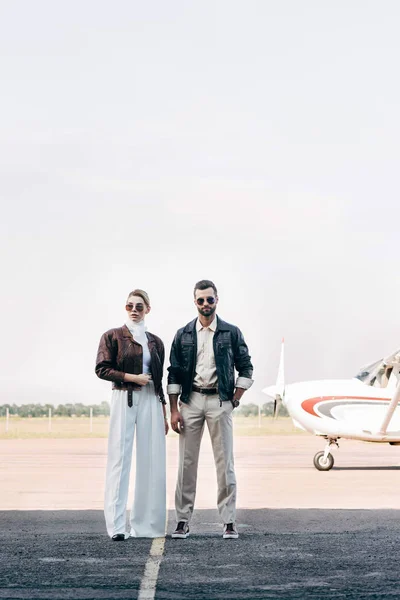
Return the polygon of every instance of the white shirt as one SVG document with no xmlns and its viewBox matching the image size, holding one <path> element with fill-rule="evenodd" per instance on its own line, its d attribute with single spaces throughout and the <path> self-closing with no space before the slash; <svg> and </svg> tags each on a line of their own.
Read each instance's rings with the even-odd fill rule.
<svg viewBox="0 0 400 600">
<path fill-rule="evenodd" d="M 217 325 L 217 319 L 216 315 L 208 327 L 203 327 L 199 319 L 198 318 L 196 323 L 197 345 L 197 353 L 195 374 L 193 382 L 194 385 L 200 387 L 217 387 L 217 375 L 213 344 L 214 335 Z"/>
<path fill-rule="evenodd" d="M 150 373 L 150 367 L 151 359 L 150 352 L 148 346 L 148 341 L 145 331 L 146 333 L 147 328 L 143 319 L 138 324 L 130 320 L 125 323 L 134 338 L 134 341 L 141 345 L 143 350 L 143 369 L 142 373 L 146 374 Z"/>
</svg>

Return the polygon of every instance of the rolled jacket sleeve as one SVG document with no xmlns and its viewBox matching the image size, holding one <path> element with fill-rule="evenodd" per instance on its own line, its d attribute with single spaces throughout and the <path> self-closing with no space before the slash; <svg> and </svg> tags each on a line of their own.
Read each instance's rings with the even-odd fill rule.
<svg viewBox="0 0 400 600">
<path fill-rule="evenodd" d="M 168 384 L 167 387 L 167 393 L 168 395 L 172 395 L 177 394 L 178 396 L 181 392 L 181 385 L 177 384 Z"/>
<path fill-rule="evenodd" d="M 243 390 L 247 390 L 253 385 L 254 381 L 253 379 L 238 376 L 236 382 L 235 387 L 245 389 Z"/>
</svg>

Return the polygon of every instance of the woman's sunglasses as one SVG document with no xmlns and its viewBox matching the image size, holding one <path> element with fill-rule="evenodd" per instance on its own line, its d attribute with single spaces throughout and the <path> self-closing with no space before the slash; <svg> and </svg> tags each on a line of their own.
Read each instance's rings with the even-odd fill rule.
<svg viewBox="0 0 400 600">
<path fill-rule="evenodd" d="M 144 308 L 144 304 L 142 303 L 137 303 L 136 305 L 128 303 L 125 307 L 126 311 L 130 312 L 134 310 L 136 307 L 136 311 L 140 313 L 141 312 L 143 312 Z"/>
<path fill-rule="evenodd" d="M 214 304 L 216 299 L 213 297 L 207 297 L 206 299 L 208 304 L 210 305 Z M 205 300 L 204 298 L 198 298 L 197 300 L 196 298 L 196 303 L 200 306 L 202 306 L 204 304 Z"/>
</svg>

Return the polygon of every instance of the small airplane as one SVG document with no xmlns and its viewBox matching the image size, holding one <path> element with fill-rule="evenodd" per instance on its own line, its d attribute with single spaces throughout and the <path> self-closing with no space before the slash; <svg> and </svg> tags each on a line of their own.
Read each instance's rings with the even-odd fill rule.
<svg viewBox="0 0 400 600">
<path fill-rule="evenodd" d="M 295 425 L 304 430 L 324 438 L 327 442 L 324 450 L 314 454 L 314 466 L 321 471 L 328 471 L 334 466 L 333 446 L 339 447 L 338 442 L 340 438 L 400 445 L 400 357 L 400 350 L 365 367 L 352 379 L 342 380 L 325 380 L 307 381 L 285 385 L 284 376 L 284 340 L 282 340 L 280 362 L 277 380 L 275 385 L 267 387 L 261 390 L 275 401 L 274 415 L 277 416 L 281 402 L 285 405 Z"/>
</svg>

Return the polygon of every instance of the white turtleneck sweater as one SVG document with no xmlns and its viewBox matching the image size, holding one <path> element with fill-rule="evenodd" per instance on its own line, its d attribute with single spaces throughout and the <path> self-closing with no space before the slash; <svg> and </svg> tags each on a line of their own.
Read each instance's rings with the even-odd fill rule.
<svg viewBox="0 0 400 600">
<path fill-rule="evenodd" d="M 141 345 L 143 349 L 143 373 L 145 374 L 150 373 L 150 361 L 151 361 L 147 338 L 146 333 L 147 328 L 143 319 L 139 324 L 129 320 L 125 323 L 131 333 L 135 341 Z"/>
</svg>

